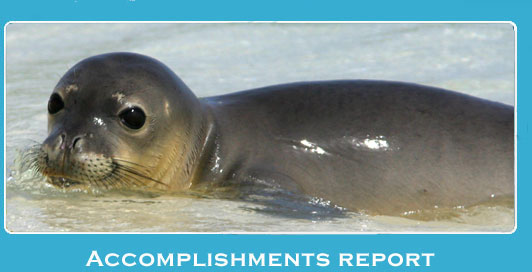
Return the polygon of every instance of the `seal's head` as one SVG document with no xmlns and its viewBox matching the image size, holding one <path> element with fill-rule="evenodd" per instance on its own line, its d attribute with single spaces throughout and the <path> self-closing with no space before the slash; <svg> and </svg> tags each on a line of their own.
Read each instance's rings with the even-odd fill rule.
<svg viewBox="0 0 532 272">
<path fill-rule="evenodd" d="M 66 187 L 77 184 L 107 188 L 130 186 L 148 186 L 164 189 L 184 189 L 190 186 L 194 167 L 198 160 L 206 133 L 204 115 L 199 101 L 184 83 L 167 67 L 156 59 L 133 53 L 110 53 L 87 58 L 74 66 L 61 78 L 50 97 L 48 105 L 48 129 L 49 135 L 40 148 L 36 161 L 37 168 L 47 177 L 49 182 L 57 186 Z"/>
</svg>

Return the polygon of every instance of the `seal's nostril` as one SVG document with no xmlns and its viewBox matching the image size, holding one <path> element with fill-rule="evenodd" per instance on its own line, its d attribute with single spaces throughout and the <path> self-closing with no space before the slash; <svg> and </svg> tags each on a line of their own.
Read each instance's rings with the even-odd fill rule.
<svg viewBox="0 0 532 272">
<path fill-rule="evenodd" d="M 65 134 L 64 132 L 60 134 L 59 141 L 59 145 L 60 149 L 65 149 L 66 144 L 65 142 L 66 136 L 66 132 Z"/>
<path fill-rule="evenodd" d="M 81 136 L 78 136 L 74 138 L 72 144 L 72 148 L 76 148 L 76 145 L 79 144 L 79 140 L 81 139 Z"/>
</svg>

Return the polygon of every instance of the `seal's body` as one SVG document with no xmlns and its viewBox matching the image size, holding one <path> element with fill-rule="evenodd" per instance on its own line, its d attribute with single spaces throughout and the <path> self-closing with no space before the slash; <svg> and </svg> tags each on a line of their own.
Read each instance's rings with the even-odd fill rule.
<svg viewBox="0 0 532 272">
<path fill-rule="evenodd" d="M 440 89 L 405 83 L 374 81 L 335 81 L 298 83 L 268 87 L 221 96 L 197 99 L 184 83 L 163 64 L 151 58 L 132 53 L 112 53 L 85 59 L 69 70 L 56 86 L 49 103 L 49 136 L 35 160 L 38 169 L 49 178 L 50 183 L 63 187 L 75 184 L 112 188 L 127 187 L 152 187 L 172 191 L 185 190 L 201 184 L 216 184 L 260 182 L 331 201 L 346 208 L 388 214 L 440 206 L 470 205 L 498 196 L 513 195 L 513 108 L 508 106 Z"/>
<path fill-rule="evenodd" d="M 352 210 L 364 210 L 388 214 L 420 209 L 474 204 L 498 196 L 513 194 L 513 107 L 445 90 L 412 84 L 377 81 L 329 81 L 288 84 L 203 99 L 202 103 L 211 110 L 216 126 L 216 139 L 209 166 L 204 168 L 205 176 L 218 181 L 233 177 L 238 180 L 254 179 L 265 180 L 308 195 L 320 197 Z"/>
</svg>

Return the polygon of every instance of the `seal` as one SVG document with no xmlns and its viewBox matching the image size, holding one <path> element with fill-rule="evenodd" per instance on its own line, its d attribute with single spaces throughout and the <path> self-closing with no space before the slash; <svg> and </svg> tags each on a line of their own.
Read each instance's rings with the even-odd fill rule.
<svg viewBox="0 0 532 272">
<path fill-rule="evenodd" d="M 272 86 L 225 95 L 198 99 L 184 83 L 166 66 L 153 58 L 133 53 L 109 53 L 88 58 L 75 65 L 60 79 L 49 100 L 48 137 L 36 152 L 34 164 L 50 183 L 62 187 L 77 185 L 100 188 L 135 188 L 171 191 L 182 191 L 205 185 L 244 184 L 259 182 L 300 194 L 322 198 L 347 209 L 382 214 L 396 214 L 407 211 L 439 207 L 466 206 L 485 201 L 496 196 L 514 196 L 514 128 L 513 107 L 442 89 L 407 83 L 363 80 L 304 82 Z"/>
</svg>

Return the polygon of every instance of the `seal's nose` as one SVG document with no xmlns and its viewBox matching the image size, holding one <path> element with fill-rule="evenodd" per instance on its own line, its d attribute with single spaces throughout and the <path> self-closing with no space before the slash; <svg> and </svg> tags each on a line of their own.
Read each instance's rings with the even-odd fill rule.
<svg viewBox="0 0 532 272">
<path fill-rule="evenodd" d="M 43 147 L 46 152 L 51 155 L 62 152 L 80 152 L 85 144 L 85 134 L 77 135 L 73 137 L 69 137 L 66 132 L 56 132 L 50 134 L 47 139 L 43 143 Z"/>
</svg>

